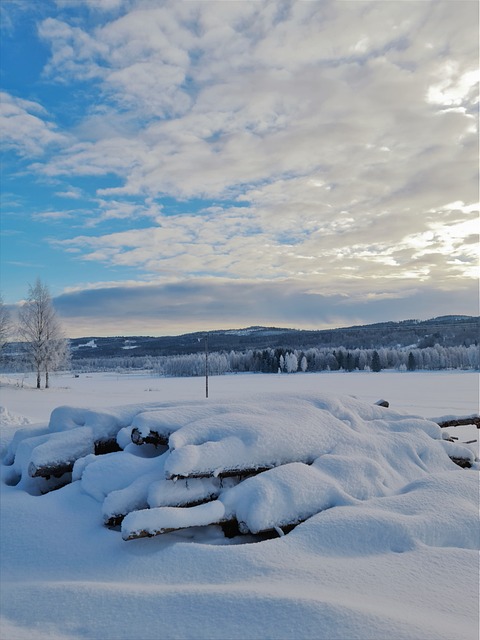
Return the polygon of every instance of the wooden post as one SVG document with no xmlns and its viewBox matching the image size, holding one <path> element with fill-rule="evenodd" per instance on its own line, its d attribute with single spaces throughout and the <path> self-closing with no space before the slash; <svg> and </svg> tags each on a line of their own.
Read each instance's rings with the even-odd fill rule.
<svg viewBox="0 0 480 640">
<path fill-rule="evenodd" d="M 205 382 L 206 398 L 208 398 L 208 332 L 205 337 Z"/>
</svg>

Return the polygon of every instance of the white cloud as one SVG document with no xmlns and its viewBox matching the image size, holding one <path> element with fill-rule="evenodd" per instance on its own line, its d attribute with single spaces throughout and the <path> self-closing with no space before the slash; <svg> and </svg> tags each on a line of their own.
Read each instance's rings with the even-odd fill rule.
<svg viewBox="0 0 480 640">
<path fill-rule="evenodd" d="M 48 211 L 32 214 L 32 219 L 42 221 L 57 221 L 64 220 L 72 218 L 72 211 L 64 210 L 58 211 Z"/>
<path fill-rule="evenodd" d="M 56 246 L 77 253 L 79 258 L 178 281 L 203 276 L 215 279 L 302 282 L 302 289 L 376 300 L 395 300 L 421 283 L 451 291 L 473 275 L 474 251 L 471 204 L 478 199 L 478 120 L 475 114 L 478 50 L 478 9 L 474 3 L 334 2 L 119 2 L 111 0 L 103 13 L 92 8 L 92 23 L 70 22 L 60 15 L 40 23 L 39 34 L 53 51 L 44 73 L 48 80 L 66 84 L 87 83 L 92 96 L 90 105 L 68 133 L 70 144 L 31 165 L 31 171 L 49 179 L 96 177 L 97 192 L 88 194 L 92 208 L 76 217 L 96 232 L 56 241 Z M 8 104 L 19 113 L 20 133 L 10 125 L 9 134 L 22 153 L 34 154 L 68 136 L 58 131 L 38 104 L 12 99 Z M 134 223 L 140 216 L 148 227 L 106 233 L 101 225 L 114 221 Z M 186 201 L 182 215 L 160 203 L 165 196 Z M 79 192 L 70 187 L 57 195 L 70 197 Z M 196 203 L 197 198 L 215 201 L 216 207 Z M 38 213 L 44 220 L 56 212 Z"/>
<path fill-rule="evenodd" d="M 74 187 L 68 187 L 66 190 L 62 191 L 55 192 L 55 195 L 61 197 L 71 199 L 80 199 L 82 196 L 82 190 L 78 188 Z"/>
<path fill-rule="evenodd" d="M 23 156 L 29 157 L 42 155 L 49 146 L 64 144 L 67 140 L 67 136 L 59 132 L 54 124 L 48 120 L 48 116 L 45 110 L 39 103 L 15 97 L 5 92 L 0 92 L 0 133 L 4 149 L 11 149 Z"/>
</svg>

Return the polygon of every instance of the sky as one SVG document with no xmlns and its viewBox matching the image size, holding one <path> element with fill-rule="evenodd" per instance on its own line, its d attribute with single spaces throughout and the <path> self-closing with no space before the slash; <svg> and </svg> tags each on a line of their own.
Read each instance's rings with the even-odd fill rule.
<svg viewBox="0 0 480 640">
<path fill-rule="evenodd" d="M 10 309 L 17 309 L 38 277 L 48 287 L 67 336 L 162 335 L 259 325 L 317 329 L 452 314 L 478 315 L 478 101 L 478 5 L 476 1 L 282 1 L 42 0 L 2 0 L 0 53 L 1 217 L 1 295 Z"/>
</svg>

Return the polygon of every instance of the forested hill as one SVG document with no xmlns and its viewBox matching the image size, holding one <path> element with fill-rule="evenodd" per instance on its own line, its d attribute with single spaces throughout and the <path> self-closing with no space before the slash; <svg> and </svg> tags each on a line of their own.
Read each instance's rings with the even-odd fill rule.
<svg viewBox="0 0 480 640">
<path fill-rule="evenodd" d="M 467 346 L 478 343 L 480 332 L 480 317 L 461 316 L 455 315 L 439 317 L 424 321 L 412 320 L 380 323 L 327 330 L 299 330 L 286 328 L 264 327 L 255 326 L 244 329 L 213 331 L 208 333 L 208 346 L 210 351 L 240 351 L 269 348 L 302 349 L 328 347 L 344 347 L 348 349 L 368 349 L 386 347 L 415 347 L 422 348 L 439 344 L 443 346 Z M 176 336 L 150 337 L 141 336 L 93 337 L 71 339 L 72 358 L 134 356 L 161 356 L 196 353 L 205 350 L 205 331 Z"/>
</svg>

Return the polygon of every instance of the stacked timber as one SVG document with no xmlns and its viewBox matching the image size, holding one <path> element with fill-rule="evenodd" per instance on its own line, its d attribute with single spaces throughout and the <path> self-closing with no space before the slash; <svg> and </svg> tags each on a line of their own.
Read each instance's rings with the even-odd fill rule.
<svg viewBox="0 0 480 640">
<path fill-rule="evenodd" d="M 340 398 L 319 394 L 312 396 L 261 397 L 247 402 L 138 405 L 97 412 L 64 407 L 54 411 L 48 429 L 29 429 L 18 432 L 7 453 L 5 463 L 11 465 L 10 484 L 21 483 L 28 492 L 41 494 L 78 480 L 83 491 L 102 504 L 103 523 L 108 527 L 121 530 L 123 539 L 130 540 L 203 527 L 220 527 L 225 536 L 250 535 L 258 539 L 283 535 L 300 523 L 330 508 L 393 493 L 412 481 L 434 470 L 450 468 L 452 462 L 466 470 L 475 464 L 475 454 L 455 437 L 442 432 L 443 427 L 479 423 L 479 415 L 430 420 L 396 413 L 384 399 L 371 406 L 351 397 Z"/>
</svg>

